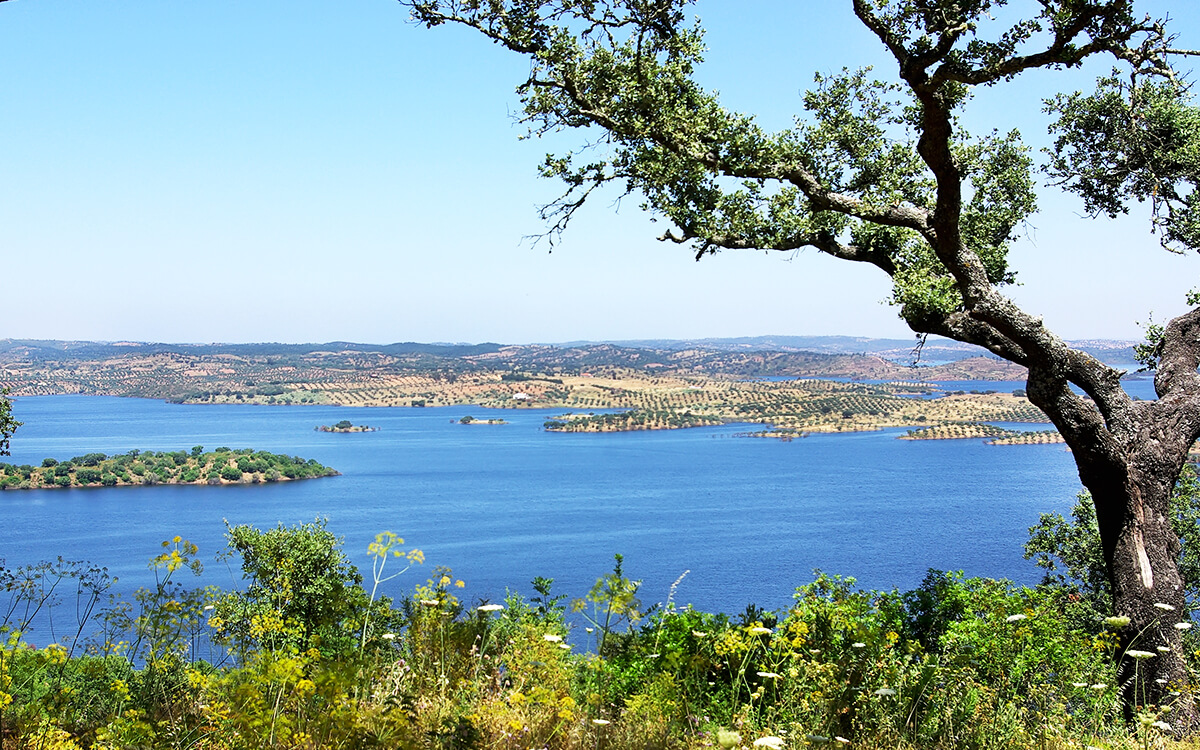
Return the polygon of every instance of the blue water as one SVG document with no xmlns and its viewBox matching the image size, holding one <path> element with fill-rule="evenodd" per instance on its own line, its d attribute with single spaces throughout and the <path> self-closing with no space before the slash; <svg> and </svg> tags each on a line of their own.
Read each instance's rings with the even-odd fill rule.
<svg viewBox="0 0 1200 750">
<path fill-rule="evenodd" d="M 183 405 L 110 397 L 56 396 L 18 399 L 14 415 L 25 423 L 14 437 L 9 463 L 38 465 L 44 457 L 67 458 L 90 452 L 247 447 L 314 458 L 343 472 L 341 477 L 255 486 L 122 488 L 0 492 L 0 556 L 11 566 L 59 556 L 106 565 L 126 590 L 150 582 L 146 562 L 163 540 L 178 534 L 197 543 L 208 565 L 202 583 L 237 586 L 237 567 L 212 557 L 223 548 L 224 523 L 269 526 L 327 518 L 353 560 L 370 573 L 365 548 L 379 531 L 392 530 L 426 552 L 427 564 L 390 583 L 384 594 L 409 592 L 436 565 L 446 565 L 467 582 L 466 598 L 498 600 L 509 586 L 530 595 L 533 576 L 553 577 L 556 592 L 582 597 L 596 577 L 611 570 L 613 552 L 624 553 L 626 573 L 643 580 L 643 601 L 663 601 L 673 580 L 689 569 L 675 600 L 705 609 L 738 612 L 750 601 L 768 608 L 786 607 L 796 586 L 812 581 L 812 568 L 856 577 L 866 588 L 914 587 L 929 568 L 964 569 L 967 574 L 1035 582 L 1038 571 L 1021 557 L 1021 546 L 1040 512 L 1068 510 L 1080 487 L 1071 456 L 1061 445 L 998 449 L 979 440 L 907 441 L 894 439 L 906 430 L 810 437 L 789 442 L 735 437 L 746 425 L 617 434 L 544 433 L 541 423 L 559 410 L 484 410 L 511 422 L 501 426 L 457 425 L 463 415 L 481 416 L 478 406 L 423 409 Z M 327 434 L 312 428 L 345 419 L 382 428 L 366 434 Z"/>
</svg>

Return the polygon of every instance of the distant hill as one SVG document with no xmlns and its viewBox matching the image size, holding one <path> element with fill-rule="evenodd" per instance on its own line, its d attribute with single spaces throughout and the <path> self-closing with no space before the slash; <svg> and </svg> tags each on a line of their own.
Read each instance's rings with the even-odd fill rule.
<svg viewBox="0 0 1200 750">
<path fill-rule="evenodd" d="M 247 357 L 277 357 L 298 356 L 334 352 L 376 353 L 401 357 L 409 355 L 431 355 L 441 357 L 463 357 L 498 351 L 502 345 L 492 343 L 460 344 L 402 342 L 383 345 L 346 342 L 331 342 L 316 344 L 257 343 L 243 344 L 177 344 L 134 342 L 106 342 L 0 339 L 0 355 L 18 356 L 33 360 L 51 361 L 86 360 L 134 355 L 179 354 L 206 356 L 223 354 Z"/>
<path fill-rule="evenodd" d="M 1025 370 L 993 356 L 957 356 L 914 368 L 903 356 L 892 359 L 869 350 L 891 351 L 871 339 L 828 341 L 824 353 L 782 346 L 790 341 L 767 337 L 719 345 L 670 342 L 664 346 L 628 346 L 604 343 L 571 346 L 476 344 L 424 344 L 409 342 L 382 345 L 347 342 L 306 343 L 194 344 L 22 340 L 0 339 L 0 387 L 10 388 L 13 395 L 87 394 L 129 396 L 196 402 L 228 400 L 274 403 L 330 402 L 358 392 L 363 400 L 382 383 L 411 375 L 440 384 L 406 395 L 403 403 L 435 401 L 461 377 L 506 376 L 510 378 L 606 375 L 619 378 L 622 371 L 652 376 L 699 376 L 746 379 L 768 377 L 839 378 L 855 380 L 1020 380 Z M 838 346 L 858 351 L 837 352 Z"/>
<path fill-rule="evenodd" d="M 870 354 L 900 364 L 953 362 L 974 357 L 995 357 L 991 353 L 980 347 L 938 337 L 930 336 L 917 354 L 918 340 L 841 336 L 779 336 L 767 336 L 673 340 L 663 339 L 625 340 L 598 342 L 579 341 L 558 344 L 562 347 L 575 347 L 603 343 L 626 347 L 672 350 L 693 349 L 707 349 L 721 351 L 772 351 L 793 352 L 798 351 L 829 354 Z M 1135 362 L 1133 353 L 1134 341 L 1094 339 L 1068 342 L 1074 346 L 1109 364 L 1127 364 Z"/>
<path fill-rule="evenodd" d="M 390 344 L 322 343 L 181 344 L 0 339 L 0 385 L 19 395 L 82 393 L 197 401 L 258 399 L 270 403 L 330 399 L 329 392 L 374 391 L 382 380 L 414 375 L 452 386 L 458 377 L 503 376 L 510 378 L 603 375 L 618 377 L 621 371 L 657 376 L 697 375 L 727 378 L 793 377 L 891 381 L 1023 380 L 1024 369 L 977 348 L 942 339 L 928 340 L 917 355 L 915 340 L 879 339 L 838 336 L 763 336 L 747 338 L 525 345 L 399 342 Z M 1100 340 L 1075 343 L 1107 363 L 1127 366 L 1132 359 L 1132 342 Z M 410 402 L 439 398 L 440 387 L 408 397 Z"/>
</svg>

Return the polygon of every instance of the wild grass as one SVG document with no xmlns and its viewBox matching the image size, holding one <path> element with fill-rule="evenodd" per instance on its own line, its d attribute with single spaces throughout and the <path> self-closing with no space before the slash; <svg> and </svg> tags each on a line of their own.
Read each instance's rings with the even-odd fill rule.
<svg viewBox="0 0 1200 750">
<path fill-rule="evenodd" d="M 501 602 L 466 602 L 468 586 L 440 567 L 397 602 L 377 596 L 378 584 L 424 559 L 394 534 L 382 534 L 371 546 L 373 580 L 367 583 L 341 552 L 339 542 L 320 522 L 269 530 L 230 528 L 230 555 L 240 558 L 248 583 L 241 591 L 195 590 L 185 585 L 188 572 L 197 568 L 195 547 L 176 538 L 151 560 L 157 581 L 126 605 L 102 606 L 111 581 L 89 566 L 59 563 L 2 572 L 7 601 L 0 652 L 0 740 L 8 748 L 540 748 L 570 750 L 610 748 L 1144 748 L 1173 746 L 1170 707 L 1140 707 L 1132 725 L 1122 720 L 1113 661 L 1116 640 L 1086 599 L 1064 585 L 1031 588 L 933 571 L 915 591 L 860 591 L 852 580 L 819 574 L 797 590 L 791 607 L 774 613 L 751 606 L 738 615 L 701 612 L 672 601 L 644 608 L 621 562 L 571 604 L 544 578 L 534 579 L 530 596 L 513 591 Z M 34 645 L 35 626 L 68 611 L 75 623 L 68 636 Z"/>
</svg>

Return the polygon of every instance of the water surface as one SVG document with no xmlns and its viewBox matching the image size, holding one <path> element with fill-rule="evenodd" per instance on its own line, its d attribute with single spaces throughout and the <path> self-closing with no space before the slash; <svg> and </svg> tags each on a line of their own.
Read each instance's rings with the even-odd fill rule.
<svg viewBox="0 0 1200 750">
<path fill-rule="evenodd" d="M 1072 458 L 1062 445 L 993 448 L 980 440 L 908 441 L 894 439 L 905 429 L 780 440 L 733 437 L 746 425 L 616 434 L 547 434 L 540 425 L 560 410 L 485 410 L 474 406 L 418 409 L 176 404 L 110 397 L 58 396 L 18 399 L 14 415 L 25 423 L 12 441 L 12 464 L 39 464 L 44 457 L 63 459 L 91 452 L 247 447 L 316 459 L 344 473 L 336 478 L 253 486 L 108 488 L 0 492 L 0 556 L 11 566 L 61 555 L 108 566 L 129 588 L 150 581 L 144 564 L 164 540 L 177 534 L 197 542 L 208 565 L 204 583 L 237 585 L 236 564 L 212 560 L 224 546 L 224 523 L 269 526 L 326 518 L 360 567 L 370 570 L 365 548 L 379 531 L 392 530 L 425 551 L 428 563 L 393 582 L 386 594 L 407 591 L 435 565 L 446 565 L 467 582 L 467 599 L 500 599 L 508 586 L 529 594 L 533 576 L 553 577 L 556 591 L 580 597 L 620 551 L 630 575 L 643 580 L 643 600 L 660 602 L 681 572 L 690 570 L 676 598 L 708 610 L 739 611 L 750 601 L 771 609 L 786 606 L 795 587 L 811 581 L 813 568 L 857 577 L 862 586 L 913 588 L 929 568 L 965 570 L 967 574 L 1036 582 L 1039 573 L 1021 554 L 1021 546 L 1040 512 L 1067 510 L 1080 488 Z M 329 434 L 312 428 L 344 419 L 381 428 L 375 433 Z M 507 426 L 459 425 L 459 417 L 506 418 Z"/>
</svg>

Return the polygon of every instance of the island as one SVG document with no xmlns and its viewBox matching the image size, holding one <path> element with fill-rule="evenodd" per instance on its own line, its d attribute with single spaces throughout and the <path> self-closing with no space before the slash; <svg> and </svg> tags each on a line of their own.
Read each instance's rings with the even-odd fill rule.
<svg viewBox="0 0 1200 750">
<path fill-rule="evenodd" d="M 317 431 L 331 433 L 359 433 L 374 432 L 379 430 L 379 428 L 365 425 L 354 425 L 348 420 L 342 420 L 332 426 L 322 425 L 313 428 Z"/>
<path fill-rule="evenodd" d="M 110 456 L 103 453 L 91 453 L 62 461 L 52 458 L 45 458 L 39 466 L 0 463 L 0 490 L 87 487 L 149 486 L 162 484 L 193 485 L 255 484 L 337 476 L 338 472 L 311 459 L 253 450 L 222 447 L 206 453 L 201 445 L 187 451 L 160 452 L 133 450 L 123 454 Z"/>
<path fill-rule="evenodd" d="M 469 425 L 501 425 L 508 424 L 506 420 L 499 418 L 479 419 L 472 416 L 465 416 L 458 420 L 458 424 Z"/>
</svg>

